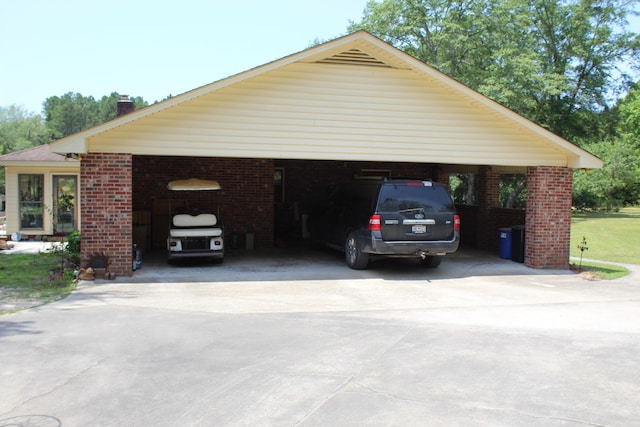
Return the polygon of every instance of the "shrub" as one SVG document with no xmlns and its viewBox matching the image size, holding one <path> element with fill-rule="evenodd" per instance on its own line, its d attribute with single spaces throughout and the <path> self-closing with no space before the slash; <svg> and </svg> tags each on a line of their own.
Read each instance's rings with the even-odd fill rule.
<svg viewBox="0 0 640 427">
<path fill-rule="evenodd" d="M 67 236 L 67 257 L 72 260 L 75 264 L 79 264 L 80 260 L 81 246 L 81 236 L 79 231 L 75 231 Z"/>
</svg>

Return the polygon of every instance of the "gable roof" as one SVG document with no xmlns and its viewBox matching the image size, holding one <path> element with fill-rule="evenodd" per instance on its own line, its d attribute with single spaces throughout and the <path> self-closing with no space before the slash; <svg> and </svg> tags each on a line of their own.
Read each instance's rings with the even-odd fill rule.
<svg viewBox="0 0 640 427">
<path fill-rule="evenodd" d="M 449 164 L 521 166 L 565 166 L 575 168 L 597 168 L 603 166 L 600 159 L 366 32 L 359 31 L 196 89 L 52 143 L 52 150 L 59 153 L 114 152 L 154 155 L 355 160 L 382 160 Z"/>
<path fill-rule="evenodd" d="M 0 165 L 40 165 L 55 164 L 57 165 L 66 161 L 64 160 L 69 160 L 70 164 L 76 163 L 76 166 L 79 166 L 78 161 L 73 159 L 66 159 L 65 156 L 51 151 L 49 145 L 46 144 L 17 151 L 0 156 Z"/>
</svg>

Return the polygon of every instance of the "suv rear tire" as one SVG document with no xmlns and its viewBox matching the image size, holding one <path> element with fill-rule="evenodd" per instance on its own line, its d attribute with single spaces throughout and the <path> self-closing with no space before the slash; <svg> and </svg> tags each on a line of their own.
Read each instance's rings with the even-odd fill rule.
<svg viewBox="0 0 640 427">
<path fill-rule="evenodd" d="M 351 232 L 347 237 L 345 244 L 345 257 L 347 265 L 351 268 L 357 270 L 366 269 L 369 263 L 369 254 L 362 252 L 358 246 L 358 245 L 355 233 Z"/>
</svg>

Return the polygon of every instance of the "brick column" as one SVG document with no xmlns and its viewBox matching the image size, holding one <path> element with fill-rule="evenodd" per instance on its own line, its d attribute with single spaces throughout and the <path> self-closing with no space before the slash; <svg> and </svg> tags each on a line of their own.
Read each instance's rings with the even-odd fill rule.
<svg viewBox="0 0 640 427">
<path fill-rule="evenodd" d="M 444 172 L 442 167 L 440 166 L 433 166 L 432 169 L 432 180 L 435 182 L 443 184 L 447 189 L 448 191 L 449 189 L 449 182 L 450 176 L 449 174 Z"/>
<path fill-rule="evenodd" d="M 569 269 L 572 190 L 572 170 L 564 167 L 544 167 L 529 167 L 527 179 L 526 223 L 525 236 L 525 265 L 539 269 Z"/>
<path fill-rule="evenodd" d="M 82 224 L 81 237 L 81 251 L 82 265 L 86 267 L 92 254 L 103 253 L 109 257 L 110 263 L 108 270 L 118 275 L 132 276 L 132 156 L 127 154 L 90 153 L 82 157 L 80 186 Z"/>
<path fill-rule="evenodd" d="M 491 167 L 487 166 L 480 166 L 478 173 L 477 181 L 478 207 L 478 231 L 477 240 L 479 249 L 488 250 L 497 250 L 499 246 L 499 237 L 497 233 L 496 224 L 493 209 L 500 206 L 500 190 L 499 186 L 500 182 L 500 174 L 492 171 Z"/>
</svg>

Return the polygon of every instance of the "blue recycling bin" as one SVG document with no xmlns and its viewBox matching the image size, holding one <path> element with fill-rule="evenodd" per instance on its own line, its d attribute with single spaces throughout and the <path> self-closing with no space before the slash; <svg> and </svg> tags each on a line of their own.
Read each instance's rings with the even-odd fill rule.
<svg viewBox="0 0 640 427">
<path fill-rule="evenodd" d="M 512 245 L 512 232 L 511 228 L 499 228 L 500 248 L 500 257 L 503 259 L 511 259 Z"/>
</svg>

